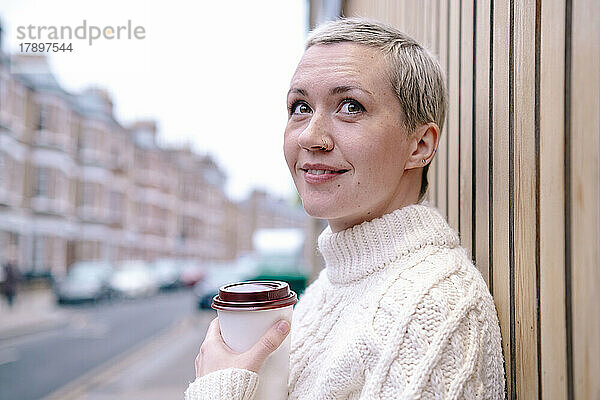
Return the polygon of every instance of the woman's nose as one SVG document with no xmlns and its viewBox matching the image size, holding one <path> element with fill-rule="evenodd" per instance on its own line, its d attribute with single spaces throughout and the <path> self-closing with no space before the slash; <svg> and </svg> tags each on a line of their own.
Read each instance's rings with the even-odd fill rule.
<svg viewBox="0 0 600 400">
<path fill-rule="evenodd" d="M 334 143 L 332 137 L 328 134 L 329 130 L 324 120 L 315 114 L 311 119 L 309 123 L 304 130 L 298 137 L 298 145 L 303 149 L 309 151 L 329 151 L 333 150 Z"/>
</svg>

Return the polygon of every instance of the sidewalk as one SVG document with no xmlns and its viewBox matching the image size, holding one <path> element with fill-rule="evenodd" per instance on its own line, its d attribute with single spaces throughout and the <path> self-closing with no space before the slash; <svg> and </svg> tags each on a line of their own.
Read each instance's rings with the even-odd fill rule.
<svg viewBox="0 0 600 400">
<path fill-rule="evenodd" d="M 54 296 L 50 289 L 41 288 L 22 291 L 18 293 L 12 308 L 10 308 L 3 298 L 0 304 L 0 340 L 8 339 L 31 334 L 55 328 L 67 324 L 67 313 L 59 308 L 56 304 Z"/>
</svg>

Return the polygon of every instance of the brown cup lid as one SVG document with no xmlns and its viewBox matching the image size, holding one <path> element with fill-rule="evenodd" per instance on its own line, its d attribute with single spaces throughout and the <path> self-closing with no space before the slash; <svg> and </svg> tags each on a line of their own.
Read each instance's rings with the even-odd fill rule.
<svg viewBox="0 0 600 400">
<path fill-rule="evenodd" d="M 245 281 L 243 282 L 233 283 L 222 286 L 219 290 L 219 294 L 214 297 L 211 307 L 216 310 L 239 311 L 253 311 L 280 308 L 296 304 L 298 300 L 296 293 L 290 290 L 288 283 L 281 281 Z"/>
</svg>

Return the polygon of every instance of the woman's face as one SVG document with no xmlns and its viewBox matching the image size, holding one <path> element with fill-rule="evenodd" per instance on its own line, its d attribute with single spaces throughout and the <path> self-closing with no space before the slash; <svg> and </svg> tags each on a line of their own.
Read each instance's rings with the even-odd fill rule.
<svg viewBox="0 0 600 400">
<path fill-rule="evenodd" d="M 417 140 L 408 135 L 403 123 L 403 111 L 390 83 L 383 55 L 377 50 L 350 42 L 312 46 L 304 54 L 293 76 L 287 100 L 289 110 L 284 142 L 285 157 L 306 212 L 313 217 L 327 219 L 332 230 L 336 232 L 383 215 L 417 200 L 420 181 L 420 168 L 415 170 L 415 164 L 410 155 L 417 150 Z M 329 146 L 327 152 L 321 148 L 324 142 Z"/>
</svg>

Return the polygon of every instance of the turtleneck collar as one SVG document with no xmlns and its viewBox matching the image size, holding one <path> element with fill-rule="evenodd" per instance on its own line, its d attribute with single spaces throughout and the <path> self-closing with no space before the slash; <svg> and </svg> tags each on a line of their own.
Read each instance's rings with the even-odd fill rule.
<svg viewBox="0 0 600 400">
<path fill-rule="evenodd" d="M 397 210 L 383 216 L 333 234 L 328 226 L 318 238 L 318 246 L 325 260 L 328 278 L 331 283 L 345 284 L 362 279 L 374 272 L 383 268 L 390 263 L 411 253 L 425 246 L 431 246 L 451 248 L 459 246 L 460 242 L 457 234 L 447 223 L 444 217 L 435 208 L 421 204 L 413 204 Z"/>
</svg>

